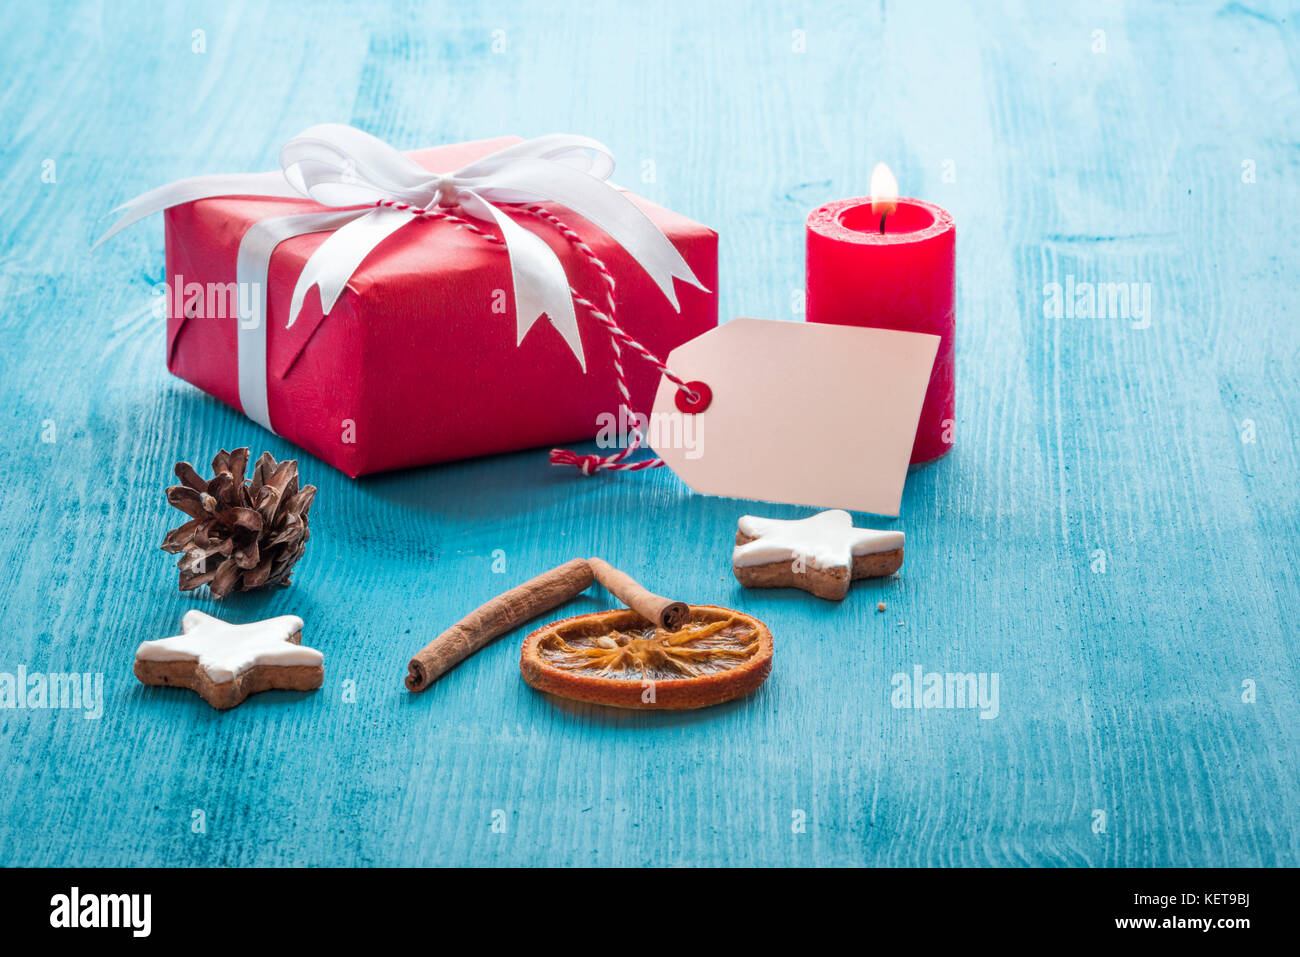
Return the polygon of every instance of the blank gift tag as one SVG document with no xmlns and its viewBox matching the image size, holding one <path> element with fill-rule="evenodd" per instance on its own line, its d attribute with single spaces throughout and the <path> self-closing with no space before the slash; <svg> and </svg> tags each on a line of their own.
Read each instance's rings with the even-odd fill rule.
<svg viewBox="0 0 1300 957">
<path fill-rule="evenodd" d="M 693 413 L 687 396 L 666 379 L 660 381 L 649 429 L 649 442 L 668 466 L 694 491 L 715 495 L 897 515 L 919 417 L 939 342 L 938 336 L 868 328 L 738 317 L 676 348 L 666 364 L 687 382 L 705 384 Z"/>
</svg>

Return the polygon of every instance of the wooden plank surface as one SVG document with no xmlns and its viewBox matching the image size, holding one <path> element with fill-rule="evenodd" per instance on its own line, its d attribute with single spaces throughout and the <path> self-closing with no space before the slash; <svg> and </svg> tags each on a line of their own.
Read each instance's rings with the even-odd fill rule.
<svg viewBox="0 0 1300 957">
<path fill-rule="evenodd" d="M 0 15 L 2 364 L 0 474 L 0 670 L 102 672 L 107 702 L 98 721 L 68 711 L 0 710 L 0 864 L 595 864 L 1300 865 L 1300 721 L 1296 621 L 1300 558 L 1295 305 L 1300 36 L 1293 4 L 987 4 L 695 2 L 648 5 L 401 4 L 388 11 L 338 1 L 304 18 L 288 5 L 7 4 Z M 326 657 L 327 685 L 316 694 L 267 693 L 224 715 L 186 693 L 141 687 L 130 674 L 136 644 L 174 633 L 185 609 L 212 605 L 176 593 L 171 562 L 156 546 L 176 517 L 161 497 L 173 463 L 243 444 L 289 457 L 294 449 L 166 372 L 151 290 L 163 275 L 160 223 L 142 224 L 90 255 L 100 215 L 134 193 L 182 175 L 271 168 L 279 142 L 313 122 L 350 121 L 406 148 L 503 133 L 586 132 L 615 149 L 620 183 L 720 230 L 722 314 L 796 318 L 806 211 L 825 200 L 863 193 L 872 163 L 889 160 L 905 190 L 949 208 L 959 231 L 959 433 L 955 454 L 910 476 L 901 520 L 909 555 L 900 580 L 858 586 L 841 606 L 796 593 L 743 593 L 729 573 L 729 544 L 739 513 L 805 514 L 694 495 L 664 472 L 584 480 L 549 468 L 541 450 L 353 482 L 307 455 L 301 471 L 319 487 L 311 544 L 292 588 L 222 605 L 238 621 L 293 611 Z M 769 622 L 776 637 L 776 670 L 756 696 L 683 716 L 613 712 L 544 699 L 520 681 L 516 632 L 415 697 L 401 687 L 408 655 L 474 604 L 551 565 L 598 553 L 664 593 L 740 607 Z M 913 669 L 999 674 L 999 715 L 891 707 L 891 676 Z M 1044 310 L 1052 283 L 1136 283 L 1150 294 L 1149 317 L 1055 317 Z M 594 590 L 573 611 L 607 606 Z"/>
</svg>

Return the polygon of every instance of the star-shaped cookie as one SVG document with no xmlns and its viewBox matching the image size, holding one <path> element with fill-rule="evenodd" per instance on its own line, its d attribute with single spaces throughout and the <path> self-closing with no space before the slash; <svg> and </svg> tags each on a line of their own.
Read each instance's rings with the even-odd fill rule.
<svg viewBox="0 0 1300 957">
<path fill-rule="evenodd" d="M 846 596 L 851 580 L 892 575 L 903 564 L 904 536 L 902 532 L 854 528 L 848 511 L 834 509 L 797 520 L 778 520 L 746 515 L 739 519 L 733 554 L 733 572 L 742 586 L 755 588 L 796 587 L 828 600 L 841 600 Z"/>
<path fill-rule="evenodd" d="M 134 673 L 144 684 L 186 687 L 196 692 L 213 707 L 224 711 L 238 705 L 250 694 L 272 689 L 313 690 L 323 684 L 323 654 L 300 644 L 303 621 L 295 616 L 283 616 L 241 625 L 228 623 L 193 609 L 182 618 L 182 635 L 141 643 L 136 653 Z"/>
</svg>

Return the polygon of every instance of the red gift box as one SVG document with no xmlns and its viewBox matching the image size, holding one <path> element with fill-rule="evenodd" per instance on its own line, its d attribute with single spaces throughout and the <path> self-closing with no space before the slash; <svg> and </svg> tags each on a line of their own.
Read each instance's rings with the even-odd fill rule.
<svg viewBox="0 0 1300 957">
<path fill-rule="evenodd" d="M 299 318 L 286 329 L 294 285 L 308 258 L 328 237 L 322 231 L 282 241 L 272 254 L 266 288 L 266 370 L 270 417 L 277 433 L 351 476 L 591 438 L 601 430 L 601 415 L 617 413 L 619 399 L 609 333 L 580 305 L 577 312 L 587 372 L 555 329 L 540 320 L 518 345 L 509 265 L 503 248 L 453 223 L 422 218 L 400 228 L 365 258 L 327 317 L 322 315 L 318 291 L 310 292 Z M 234 287 L 239 244 L 249 227 L 266 218 L 327 210 L 310 200 L 221 196 L 174 206 L 165 212 L 166 263 L 169 282 L 167 360 L 170 371 L 240 411 L 236 313 L 228 297 L 247 293 Z M 561 205 L 545 205 L 589 245 L 616 278 L 616 320 L 632 336 L 659 356 L 717 325 L 717 295 L 678 281 L 679 313 L 631 256 L 602 231 Z M 626 194 L 670 240 L 707 290 L 717 290 L 717 234 L 709 228 L 631 194 Z M 516 222 L 544 240 L 556 252 L 574 289 L 603 306 L 604 284 L 592 264 L 550 224 L 529 215 L 512 215 Z M 460 167 L 520 140 L 505 137 L 410 152 L 406 155 L 431 171 Z M 660 373 L 625 350 L 623 361 L 634 410 L 649 414 Z"/>
</svg>

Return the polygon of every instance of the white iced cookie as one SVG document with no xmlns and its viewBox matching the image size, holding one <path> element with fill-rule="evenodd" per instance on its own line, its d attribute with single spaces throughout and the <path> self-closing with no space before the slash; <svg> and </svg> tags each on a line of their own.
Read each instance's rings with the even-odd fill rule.
<svg viewBox="0 0 1300 957">
<path fill-rule="evenodd" d="M 271 689 L 312 690 L 323 683 L 323 653 L 300 644 L 303 621 L 295 616 L 283 616 L 241 625 L 228 623 L 193 609 L 182 618 L 182 634 L 172 637 L 142 642 L 136 653 L 134 673 L 142 682 L 152 685 L 173 685 L 192 689 L 217 709 L 228 709 L 240 704 L 249 694 Z"/>
<path fill-rule="evenodd" d="M 890 576 L 902 566 L 905 535 L 901 532 L 854 528 L 848 511 L 836 509 L 821 512 L 805 519 L 791 520 L 771 519 L 746 515 L 739 519 L 733 555 L 733 570 L 740 583 L 747 587 L 796 587 L 830 600 L 843 600 L 853 579 Z"/>
</svg>

